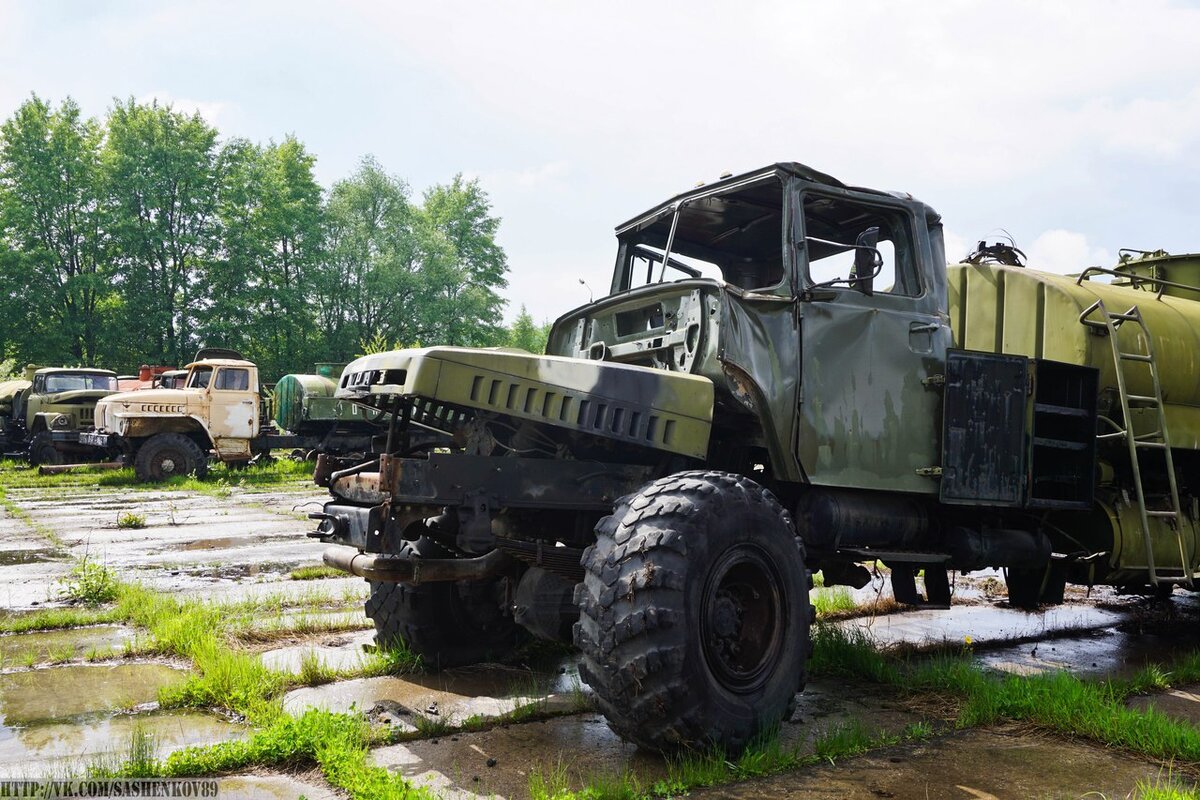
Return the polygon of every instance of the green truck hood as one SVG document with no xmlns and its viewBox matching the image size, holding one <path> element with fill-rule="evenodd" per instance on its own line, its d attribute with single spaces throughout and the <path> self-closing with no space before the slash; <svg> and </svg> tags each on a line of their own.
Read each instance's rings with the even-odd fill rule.
<svg viewBox="0 0 1200 800">
<path fill-rule="evenodd" d="M 434 347 L 373 354 L 354 361 L 343 372 L 335 396 L 387 407 L 387 397 L 410 397 L 501 414 L 698 458 L 706 456 L 713 412 L 713 383 L 704 377 L 636 366 L 554 356 L 536 356 L 522 350 Z"/>
</svg>

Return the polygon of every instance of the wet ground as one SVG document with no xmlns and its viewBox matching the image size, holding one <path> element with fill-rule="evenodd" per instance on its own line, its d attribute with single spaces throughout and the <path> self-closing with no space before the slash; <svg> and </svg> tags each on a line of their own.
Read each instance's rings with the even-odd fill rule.
<svg viewBox="0 0 1200 800">
<path fill-rule="evenodd" d="M 289 580 L 293 568 L 318 564 L 323 546 L 303 535 L 311 526 L 305 516 L 323 497 L 302 483 L 272 491 L 231 490 L 223 494 L 88 488 L 7 490 L 9 509 L 0 518 L 0 614 L 15 616 L 63 604 L 62 582 L 78 559 L 88 557 L 156 590 L 227 602 L 272 597 L 280 608 L 251 619 L 234 645 L 278 672 L 299 676 L 318 667 L 337 672 L 328 683 L 292 689 L 283 699 L 284 710 L 297 715 L 310 708 L 362 714 L 375 726 L 392 730 L 394 743 L 373 749 L 370 761 L 449 797 L 528 798 L 531 775 L 559 774 L 576 789 L 603 776 L 646 786 L 667 774 L 666 762 L 620 741 L 594 710 L 571 655 L 512 665 L 488 665 L 399 677 L 362 676 L 373 635 L 361 609 L 366 586 L 358 579 Z M 939 733 L 927 741 L 882 749 L 830 766 L 810 768 L 772 778 L 693 793 L 705 797 L 825 797 L 968 798 L 1129 796 L 1139 781 L 1158 781 L 1164 768 L 1153 761 L 1016 727 L 950 732 L 938 710 L 897 692 L 824 679 L 812 682 L 781 731 L 782 744 L 806 754 L 819 736 L 852 724 L 873 734 L 898 735 L 916 722 L 932 722 Z M 246 737 L 246 725 L 207 710 L 162 710 L 156 704 L 160 689 L 187 679 L 190 664 L 146 657 L 137 629 L 105 623 L 71 630 L 0 635 L 0 777 L 63 776 L 116 757 L 137 737 L 150 738 L 157 753 Z M 882 646 L 971 652 L 976 662 L 993 671 L 1025 675 L 1063 669 L 1088 677 L 1125 676 L 1200 648 L 1200 605 L 1178 592 L 1169 612 L 1110 592 L 1074 593 L 1066 605 L 1040 615 L 1005 608 L 1003 583 L 995 574 L 957 581 L 952 610 L 919 609 L 896 613 L 883 579 L 853 594 L 858 603 L 873 601 L 876 612 L 858 612 L 836 624 L 865 632 Z M 340 798 L 317 772 L 286 774 L 264 770 L 222 777 L 222 797 Z M 1200 686 L 1132 699 L 1131 703 L 1200 724 Z M 144 517 L 145 528 L 121 528 L 117 519 L 128 512 Z"/>
</svg>

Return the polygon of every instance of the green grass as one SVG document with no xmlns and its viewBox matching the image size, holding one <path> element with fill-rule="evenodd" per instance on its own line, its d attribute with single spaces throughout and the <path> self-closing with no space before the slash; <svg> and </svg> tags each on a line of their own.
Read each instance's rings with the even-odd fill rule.
<svg viewBox="0 0 1200 800">
<path fill-rule="evenodd" d="M 858 605 L 855 600 L 852 593 L 846 586 L 835 586 L 828 588 L 816 588 L 810 592 L 810 601 L 815 608 L 817 618 L 849 613 L 857 609 Z"/>
<path fill-rule="evenodd" d="M 287 459 L 278 459 L 266 464 L 255 464 L 241 470 L 231 470 L 220 464 L 214 464 L 203 479 L 187 476 L 178 476 L 161 483 L 147 484 L 139 482 L 132 468 L 124 468 L 119 470 L 86 468 L 52 475 L 39 475 L 37 470 L 11 461 L 0 464 L 0 487 L 8 489 L 73 488 L 127 488 L 149 490 L 173 489 L 195 491 L 210 495 L 225 496 L 235 489 L 277 486 L 287 484 L 311 484 L 313 464 Z"/>
<path fill-rule="evenodd" d="M 117 527 L 123 529 L 140 529 L 146 527 L 146 515 L 132 512 L 125 512 L 118 516 L 117 523 Z"/>
<path fill-rule="evenodd" d="M 346 573 L 328 566 L 322 565 L 300 567 L 292 570 L 288 577 L 292 580 L 315 580 L 320 579 L 346 577 Z"/>
<path fill-rule="evenodd" d="M 53 630 L 109 623 L 120 621 L 120 614 L 116 608 L 99 609 L 85 608 L 60 608 L 40 610 L 30 613 L 25 613 L 0 618 L 0 633 L 22 633 L 41 630 Z"/>
</svg>

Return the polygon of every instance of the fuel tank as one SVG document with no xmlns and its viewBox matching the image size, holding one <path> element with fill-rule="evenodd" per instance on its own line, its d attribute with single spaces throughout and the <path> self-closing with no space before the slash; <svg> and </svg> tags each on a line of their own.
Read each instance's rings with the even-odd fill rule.
<svg viewBox="0 0 1200 800">
<path fill-rule="evenodd" d="M 954 346 L 971 350 L 1022 355 L 1098 368 L 1102 413 L 1113 414 L 1117 388 L 1112 342 L 1105 331 L 1080 323 L 1080 315 L 1099 299 L 1109 312 L 1125 312 L 1137 306 L 1149 332 L 1158 368 L 1172 447 L 1200 450 L 1200 293 L 1195 300 L 1154 291 L 1148 283 L 1136 289 L 1127 279 L 1117 278 L 1115 283 L 1102 282 L 1113 279 L 1101 274 L 1085 280 L 1025 268 L 990 264 L 959 264 L 948 267 L 949 307 Z M 1130 394 L 1153 395 L 1150 373 L 1144 364 L 1128 361 L 1125 373 Z M 1146 343 L 1141 329 L 1134 321 L 1119 326 L 1117 340 L 1123 352 L 1146 353 Z M 1136 432 L 1154 430 L 1153 410 L 1140 409 L 1132 425 Z M 1097 312 L 1090 318 L 1103 320 Z"/>
<path fill-rule="evenodd" d="M 386 415 L 383 411 L 336 398 L 335 395 L 341 364 L 317 364 L 318 374 L 289 374 L 282 377 L 276 385 L 274 391 L 274 420 L 280 429 L 294 433 L 314 433 L 328 429 L 336 422 L 376 422 Z"/>
</svg>

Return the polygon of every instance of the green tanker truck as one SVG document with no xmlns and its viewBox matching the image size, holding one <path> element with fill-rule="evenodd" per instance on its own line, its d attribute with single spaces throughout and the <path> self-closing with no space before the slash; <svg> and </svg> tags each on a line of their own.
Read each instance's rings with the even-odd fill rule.
<svg viewBox="0 0 1200 800">
<path fill-rule="evenodd" d="M 303 436 L 324 436 L 334 431 L 369 430 L 387 422 L 385 412 L 368 406 L 364 406 L 335 397 L 337 382 L 344 364 L 321 362 L 316 365 L 314 374 L 287 374 L 274 385 L 272 397 L 273 419 L 280 430 Z"/>
<path fill-rule="evenodd" d="M 621 225 L 609 296 L 568 312 L 553 323 L 546 354 L 434 346 L 365 356 L 344 368 L 334 397 L 391 412 L 384 445 L 364 460 L 320 456 L 314 478 L 332 493 L 312 534 L 329 544 L 325 562 L 371 582 L 366 608 L 381 642 L 400 639 L 432 665 L 464 664 L 501 655 L 529 635 L 575 642 L 582 654 L 581 669 L 611 727 L 630 741 L 659 750 L 716 742 L 734 751 L 787 714 L 804 683 L 809 646 L 811 574 L 820 570 L 826 584 L 864 584 L 867 563 L 886 563 L 899 601 L 946 606 L 951 572 L 1003 568 L 1015 606 L 1060 602 L 1066 582 L 1162 592 L 1200 580 L 1200 288 L 1199 259 L 1150 254 L 1068 278 L 983 258 L 947 267 L 940 216 L 911 196 L 852 187 L 799 163 L 782 163 L 690 190 Z M 429 450 L 414 435 L 429 428 L 445 433 L 451 444 Z"/>
<path fill-rule="evenodd" d="M 77 444 L 79 431 L 92 428 L 97 400 L 117 391 L 117 376 L 113 371 L 85 368 L 47 368 L 28 365 L 23 378 L 0 383 L 0 446 L 5 454 L 26 457 L 34 464 L 60 464 L 69 456 L 87 452 Z"/>
</svg>

